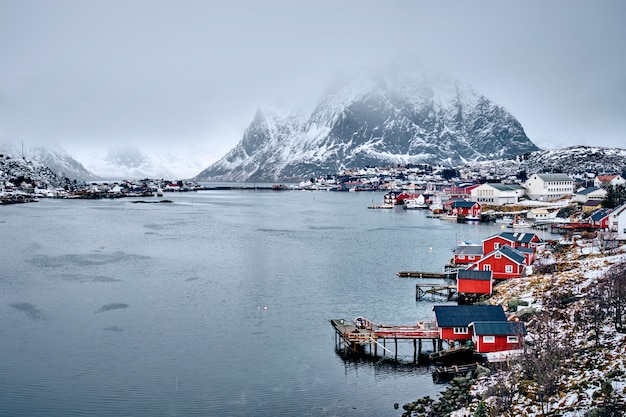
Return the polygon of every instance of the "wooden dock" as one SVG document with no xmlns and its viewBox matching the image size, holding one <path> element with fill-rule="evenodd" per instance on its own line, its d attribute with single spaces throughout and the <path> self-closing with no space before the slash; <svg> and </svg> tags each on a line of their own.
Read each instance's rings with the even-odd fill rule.
<svg viewBox="0 0 626 417">
<path fill-rule="evenodd" d="M 395 274 L 399 277 L 417 278 L 426 279 L 444 279 L 455 280 L 457 275 L 455 271 L 446 272 L 442 273 L 430 272 L 408 271 L 400 271 Z"/>
<path fill-rule="evenodd" d="M 458 376 L 463 376 L 469 373 L 474 374 L 481 365 L 477 362 L 476 363 L 464 365 L 456 365 L 448 367 L 439 367 L 434 370 L 432 374 L 433 381 L 436 383 L 442 383 L 450 380 Z"/>
<path fill-rule="evenodd" d="M 424 299 L 429 295 L 432 296 L 429 298 L 433 299 L 436 297 L 441 297 L 446 298 L 447 301 L 451 301 L 456 294 L 457 290 L 457 285 L 428 284 L 430 283 L 421 283 L 416 285 L 416 301 L 420 301 Z"/>
<path fill-rule="evenodd" d="M 433 322 L 419 322 L 414 326 L 403 326 L 376 324 L 359 317 L 353 323 L 343 319 L 331 319 L 330 321 L 335 331 L 335 344 L 338 349 L 343 349 L 343 353 L 365 353 L 365 349 L 369 348 L 370 355 L 378 356 L 378 347 L 382 348 L 383 356 L 394 353 L 394 358 L 397 359 L 398 351 L 398 341 L 412 341 L 414 350 L 413 358 L 416 363 L 418 357 L 422 352 L 422 344 L 424 340 L 432 342 L 433 352 L 442 349 L 442 341 L 439 337 L 439 331 Z M 386 347 L 388 340 L 393 340 L 395 347 L 394 352 Z"/>
</svg>

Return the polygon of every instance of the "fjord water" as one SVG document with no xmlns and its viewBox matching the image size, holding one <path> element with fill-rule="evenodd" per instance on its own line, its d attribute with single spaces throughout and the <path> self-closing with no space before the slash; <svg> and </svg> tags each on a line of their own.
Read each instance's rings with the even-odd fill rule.
<svg viewBox="0 0 626 417">
<path fill-rule="evenodd" d="M 364 316 L 379 323 L 408 324 L 433 317 L 432 302 L 415 302 L 415 280 L 395 277 L 400 270 L 441 271 L 458 240 L 478 241 L 502 229 L 492 225 L 451 223 L 426 217 L 427 211 L 366 209 L 369 204 L 382 202 L 382 193 L 227 191 L 166 194 L 173 203 L 139 204 L 130 199 L 108 200 L 46 200 L 32 204 L 0 207 L 1 250 L 0 255 L 0 416 L 245 416 L 362 416 L 401 415 L 392 407 L 426 395 L 435 397 L 442 387 L 432 384 L 429 368 L 393 364 L 388 361 L 344 361 L 335 351 L 334 333 L 328 319 Z M 412 356 L 412 344 L 400 345 L 401 354 Z"/>
</svg>

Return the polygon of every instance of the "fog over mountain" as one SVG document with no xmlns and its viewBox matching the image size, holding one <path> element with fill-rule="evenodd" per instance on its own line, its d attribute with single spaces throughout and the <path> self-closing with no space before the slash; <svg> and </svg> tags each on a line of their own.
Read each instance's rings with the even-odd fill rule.
<svg viewBox="0 0 626 417">
<path fill-rule="evenodd" d="M 464 163 L 505 158 L 540 149 L 526 136 L 522 125 L 504 108 L 494 103 L 470 87 L 446 75 L 394 68 L 385 72 L 356 78 L 325 97 L 311 113 L 283 111 L 272 108 L 259 109 L 240 142 L 221 159 L 193 178 L 199 181 L 257 181 L 298 180 L 310 176 L 337 172 L 342 167 L 418 163 L 422 162 L 452 166 Z"/>
</svg>

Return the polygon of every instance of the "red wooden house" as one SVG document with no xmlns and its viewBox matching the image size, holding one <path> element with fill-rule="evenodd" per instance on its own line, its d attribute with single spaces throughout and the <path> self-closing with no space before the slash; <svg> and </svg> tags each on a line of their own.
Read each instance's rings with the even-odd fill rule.
<svg viewBox="0 0 626 417">
<path fill-rule="evenodd" d="M 441 305 L 439 306 L 434 306 L 436 324 L 439 330 L 439 338 L 450 342 L 470 340 L 472 336 L 469 330 L 469 324 L 473 322 L 482 321 L 507 321 L 502 306 L 480 305 Z"/>
<path fill-rule="evenodd" d="M 480 185 L 473 182 L 453 182 L 448 188 L 444 188 L 443 191 L 451 197 L 449 198 L 460 198 L 464 199 L 470 196 L 472 190 Z"/>
<path fill-rule="evenodd" d="M 467 269 L 471 270 L 492 271 L 493 279 L 503 279 L 518 278 L 522 276 L 525 271 L 526 261 L 526 256 L 518 251 L 508 246 L 504 246 L 489 253 Z"/>
<path fill-rule="evenodd" d="M 504 246 L 509 246 L 513 248 L 526 247 L 535 249 L 541 242 L 541 239 L 533 233 L 503 232 L 489 237 L 483 240 L 483 249 L 484 253 L 489 253 Z"/>
<path fill-rule="evenodd" d="M 481 214 L 481 206 L 478 202 L 461 201 L 455 200 L 451 207 L 451 214 L 459 216 L 479 218 Z"/>
<path fill-rule="evenodd" d="M 534 262 L 535 256 L 535 252 L 534 248 L 520 247 L 516 248 L 516 252 L 517 251 L 524 255 L 526 259 L 525 262 L 526 265 L 530 265 Z"/>
<path fill-rule="evenodd" d="M 524 336 L 526 335 L 526 329 L 523 322 L 509 322 L 505 320 L 503 321 L 496 321 L 474 322 L 469 324 L 475 351 L 480 353 L 495 352 L 522 348 Z"/>
<path fill-rule="evenodd" d="M 492 271 L 464 270 L 459 270 L 457 274 L 457 293 L 471 295 L 487 295 L 491 294 L 493 285 Z"/>
<path fill-rule="evenodd" d="M 467 265 L 472 264 L 482 258 L 483 254 L 483 249 L 481 245 L 459 245 L 454 251 L 453 263 L 457 265 Z"/>
<path fill-rule="evenodd" d="M 589 220 L 592 226 L 599 229 L 604 229 L 608 228 L 608 223 L 610 215 L 613 211 L 612 209 L 597 209 L 590 215 Z"/>
</svg>

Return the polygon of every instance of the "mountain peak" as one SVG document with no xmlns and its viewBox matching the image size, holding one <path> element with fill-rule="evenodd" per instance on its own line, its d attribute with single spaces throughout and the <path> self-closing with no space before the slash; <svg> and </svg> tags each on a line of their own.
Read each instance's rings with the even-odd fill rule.
<svg viewBox="0 0 626 417">
<path fill-rule="evenodd" d="M 396 71 L 382 72 L 354 78 L 325 97 L 310 114 L 279 111 L 275 109 L 259 109 L 239 144 L 220 160 L 196 176 L 195 180 L 248 181 L 274 181 L 334 173 L 338 166 L 355 166 L 418 163 L 434 163 L 452 165 L 469 162 L 510 157 L 539 149 L 528 139 L 520 123 L 502 107 L 498 106 L 466 85 L 442 73 L 412 72 L 402 68 Z"/>
</svg>

